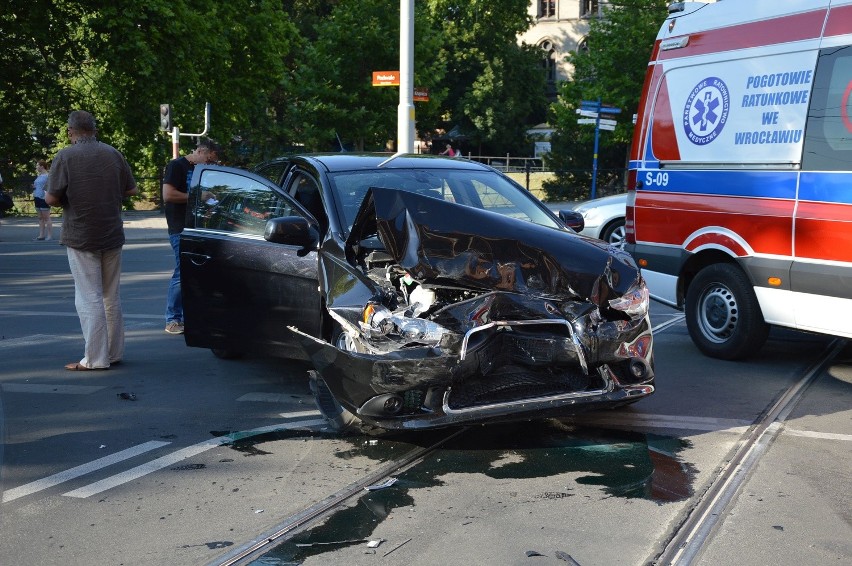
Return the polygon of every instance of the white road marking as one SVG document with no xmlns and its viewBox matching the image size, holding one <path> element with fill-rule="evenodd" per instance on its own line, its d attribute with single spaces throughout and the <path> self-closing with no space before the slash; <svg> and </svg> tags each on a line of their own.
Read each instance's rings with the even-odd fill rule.
<svg viewBox="0 0 852 566">
<path fill-rule="evenodd" d="M 76 385 L 60 384 L 56 385 L 44 384 L 32 384 L 8 383 L 0 385 L 0 387 L 4 393 L 34 393 L 72 394 L 83 395 L 90 394 L 106 388 L 108 386 L 94 386 Z"/>
<path fill-rule="evenodd" d="M 34 311 L 4 310 L 0 310 L 0 315 L 11 316 L 33 316 L 53 318 L 58 317 L 70 317 L 77 318 L 78 314 L 74 311 L 54 312 Z M 163 315 L 145 314 L 132 314 L 124 313 L 123 318 L 128 320 L 137 319 L 162 320 L 164 319 Z M 3 340 L 0 344 L 7 341 Z"/>
<path fill-rule="evenodd" d="M 852 442 L 852 435 L 833 433 L 826 433 L 785 428 L 784 433 L 794 436 L 818 439 L 831 440 L 836 440 Z"/>
<path fill-rule="evenodd" d="M 238 398 L 237 401 L 248 402 L 259 402 L 280 403 L 290 401 L 292 400 L 292 396 L 288 394 L 265 393 L 257 392 L 252 393 L 248 393 Z"/>
<path fill-rule="evenodd" d="M 79 498 L 85 498 L 134 480 L 221 445 L 233 442 L 237 440 L 268 432 L 313 427 L 327 424 L 323 419 L 316 419 L 276 424 L 247 431 L 236 432 L 228 435 L 207 440 L 202 442 L 179 450 L 175 452 L 134 468 L 63 494 L 65 496 Z"/>
<path fill-rule="evenodd" d="M 669 327 L 679 323 L 685 320 L 685 315 L 677 313 L 673 314 L 668 316 L 670 316 L 669 320 L 663 322 L 658 324 L 652 328 L 652 332 L 656 333 L 664 330 Z"/>
<path fill-rule="evenodd" d="M 659 415 L 638 413 L 590 414 L 577 415 L 574 420 L 579 423 L 602 424 L 625 427 L 711 431 L 723 431 L 741 434 L 745 432 L 753 423 L 747 420 L 704 417 L 695 417 L 671 415 Z"/>
<path fill-rule="evenodd" d="M 70 469 L 24 485 L 5 491 L 1 500 L 5 503 L 32 494 L 108 466 L 136 456 L 154 449 L 170 444 L 169 442 L 155 441 L 151 441 L 129 448 Z"/>
<path fill-rule="evenodd" d="M 285 418 L 292 417 L 318 417 L 322 414 L 317 410 L 311 410 L 308 411 L 280 413 L 280 416 Z"/>
</svg>

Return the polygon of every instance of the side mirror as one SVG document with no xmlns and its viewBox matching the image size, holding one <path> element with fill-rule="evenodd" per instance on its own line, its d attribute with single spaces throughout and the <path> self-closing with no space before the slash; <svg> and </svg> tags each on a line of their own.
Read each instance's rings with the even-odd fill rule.
<svg viewBox="0 0 852 566">
<path fill-rule="evenodd" d="M 565 226 L 572 229 L 576 232 L 581 232 L 584 228 L 584 219 L 581 213 L 568 209 L 570 210 L 560 210 L 558 213 L 559 218 L 561 219 Z"/>
<path fill-rule="evenodd" d="M 299 216 L 290 216 L 286 217 L 274 218 L 266 222 L 264 233 L 264 239 L 270 242 L 288 245 L 298 246 L 302 247 L 305 253 L 313 249 L 317 248 L 320 238 L 317 228 L 306 219 Z"/>
</svg>

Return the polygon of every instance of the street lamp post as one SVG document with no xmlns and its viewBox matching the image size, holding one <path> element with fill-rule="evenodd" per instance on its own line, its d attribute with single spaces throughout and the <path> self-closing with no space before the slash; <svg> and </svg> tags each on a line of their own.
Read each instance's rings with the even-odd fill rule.
<svg viewBox="0 0 852 566">
<path fill-rule="evenodd" d="M 400 0 L 400 76 L 398 118 L 397 151 L 405 153 L 414 153 L 414 119 L 415 113 L 413 101 L 413 76 L 414 58 L 413 53 L 414 31 L 414 0 Z"/>
</svg>

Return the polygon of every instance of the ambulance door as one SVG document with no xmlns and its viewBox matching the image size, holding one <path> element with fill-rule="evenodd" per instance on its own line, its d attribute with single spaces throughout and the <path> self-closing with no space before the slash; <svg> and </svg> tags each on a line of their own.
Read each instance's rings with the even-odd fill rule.
<svg viewBox="0 0 852 566">
<path fill-rule="evenodd" d="M 797 328 L 852 337 L 852 45 L 829 45 L 833 39 L 825 38 L 819 55 L 808 113 L 794 227 L 795 259 L 790 277 Z M 852 34 L 852 22 L 849 22 L 847 31 Z"/>
</svg>

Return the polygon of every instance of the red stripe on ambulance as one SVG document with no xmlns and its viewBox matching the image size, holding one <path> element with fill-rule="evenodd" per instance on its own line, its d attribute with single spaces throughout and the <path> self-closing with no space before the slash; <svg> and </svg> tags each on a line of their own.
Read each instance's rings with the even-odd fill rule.
<svg viewBox="0 0 852 566">
<path fill-rule="evenodd" d="M 819 38 L 826 19 L 826 10 L 822 9 L 773 19 L 767 19 L 711 30 L 689 34 L 688 44 L 683 48 L 667 51 L 659 51 L 659 61 L 677 58 L 741 49 L 770 46 L 771 45 Z M 673 36 L 669 40 L 679 37 Z"/>
<path fill-rule="evenodd" d="M 793 215 L 794 201 L 780 199 L 763 199 L 744 197 L 709 196 L 700 194 L 662 193 L 638 190 L 633 211 L 636 242 L 651 242 L 682 247 L 695 233 L 704 231 L 711 227 L 718 227 L 718 233 L 730 232 L 737 234 L 750 245 L 754 253 L 773 255 L 792 255 Z"/>
</svg>

